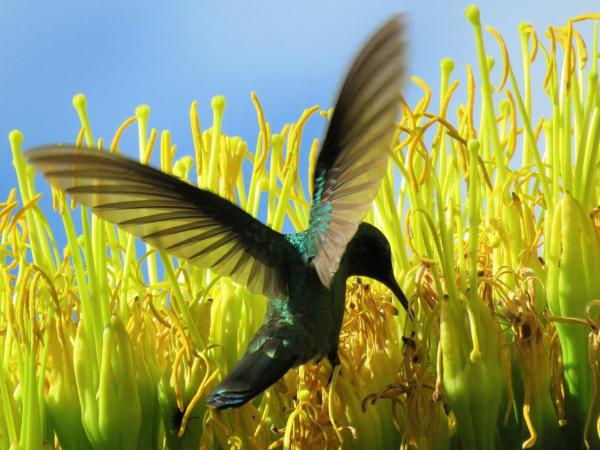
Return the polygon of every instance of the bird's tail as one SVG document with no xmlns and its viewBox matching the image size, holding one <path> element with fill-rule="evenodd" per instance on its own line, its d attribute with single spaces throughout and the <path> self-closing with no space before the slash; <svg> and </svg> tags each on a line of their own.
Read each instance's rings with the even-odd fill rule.
<svg viewBox="0 0 600 450">
<path fill-rule="evenodd" d="M 296 365 L 297 357 L 288 350 L 284 348 L 280 339 L 269 339 L 259 348 L 253 351 L 247 350 L 235 367 L 219 384 L 207 399 L 207 406 L 218 409 L 229 409 L 238 407 L 244 404 L 276 382 L 292 367 Z"/>
</svg>

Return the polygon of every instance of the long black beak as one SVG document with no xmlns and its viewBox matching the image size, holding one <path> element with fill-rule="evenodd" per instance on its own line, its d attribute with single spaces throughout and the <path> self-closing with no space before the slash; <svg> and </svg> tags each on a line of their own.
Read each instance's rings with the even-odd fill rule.
<svg viewBox="0 0 600 450">
<path fill-rule="evenodd" d="M 414 320 L 414 313 L 411 308 L 409 308 L 408 300 L 395 279 L 395 278 L 392 272 L 386 279 L 381 282 L 388 287 L 396 297 L 401 304 L 408 313 L 410 318 Z"/>
</svg>

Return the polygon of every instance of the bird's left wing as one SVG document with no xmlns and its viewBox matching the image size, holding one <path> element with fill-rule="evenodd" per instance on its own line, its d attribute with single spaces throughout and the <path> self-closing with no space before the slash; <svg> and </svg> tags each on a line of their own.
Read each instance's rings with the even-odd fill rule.
<svg viewBox="0 0 600 450">
<path fill-rule="evenodd" d="M 67 146 L 50 146 L 33 149 L 26 153 L 27 159 L 53 186 L 62 190 L 102 218 L 139 237 L 146 242 L 173 255 L 187 260 L 192 264 L 213 269 L 218 274 L 228 276 L 253 292 L 273 298 L 288 298 L 288 285 L 285 269 L 286 253 L 293 250 L 284 236 L 257 220 L 235 205 L 213 193 L 199 189 L 181 180 L 150 167 L 124 157 L 100 151 Z"/>
<path fill-rule="evenodd" d="M 309 240 L 309 255 L 322 283 L 328 287 L 348 244 L 352 238 L 374 199 L 386 170 L 390 154 L 397 116 L 400 109 L 399 91 L 404 77 L 405 67 L 404 20 L 402 16 L 396 16 L 383 25 L 366 44 L 355 60 L 349 71 L 338 97 L 327 133 L 317 160 L 314 175 L 314 194 L 310 217 Z"/>
</svg>

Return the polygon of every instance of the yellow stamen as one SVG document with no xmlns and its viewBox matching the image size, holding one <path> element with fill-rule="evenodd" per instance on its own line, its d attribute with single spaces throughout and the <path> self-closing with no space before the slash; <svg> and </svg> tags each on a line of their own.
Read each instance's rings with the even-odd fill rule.
<svg viewBox="0 0 600 450">
<path fill-rule="evenodd" d="M 29 209 L 38 202 L 38 201 L 42 196 L 43 195 L 39 193 L 35 195 L 20 208 L 15 214 L 12 218 L 9 227 L 13 227 L 15 223 L 22 219 L 23 216 L 28 209 Z"/>
<path fill-rule="evenodd" d="M 520 31 L 523 35 L 530 36 L 532 40 L 532 45 L 531 52 L 529 58 L 529 64 L 533 64 L 537 55 L 539 44 L 537 33 L 535 29 L 531 24 L 525 23 L 521 23 L 520 27 Z"/>
<path fill-rule="evenodd" d="M 486 30 L 495 37 L 500 47 L 503 59 L 503 74 L 502 79 L 497 89 L 497 92 L 501 92 L 503 89 L 508 79 L 509 67 L 510 64 L 508 52 L 505 41 L 497 30 L 488 25 L 486 26 Z"/>
<path fill-rule="evenodd" d="M 263 172 L 268 154 L 268 151 L 271 145 L 271 137 L 264 116 L 264 112 L 257 96 L 254 90 L 251 94 L 251 98 L 256 110 L 259 127 L 261 135 L 263 140 L 262 152 L 258 155 L 258 159 L 255 163 L 256 170 L 259 175 Z"/>
<path fill-rule="evenodd" d="M 116 132 L 111 142 L 110 149 L 110 153 L 113 154 L 116 152 L 120 138 L 127 127 L 132 124 L 137 120 L 135 116 L 131 116 L 124 121 L 119 127 Z"/>
<path fill-rule="evenodd" d="M 517 143 L 517 122 L 516 107 L 514 99 L 510 91 L 506 90 L 505 92 L 509 103 L 510 121 L 510 135 L 509 139 L 510 147 L 506 149 L 510 160 L 516 149 Z"/>
<path fill-rule="evenodd" d="M 180 382 L 179 372 L 182 362 L 183 356 L 186 348 L 182 347 L 177 352 L 173 362 L 170 383 L 174 390 L 176 401 L 177 406 L 180 411 L 184 409 L 182 393 L 182 388 Z"/>
<path fill-rule="evenodd" d="M 577 45 L 577 57 L 579 64 L 579 70 L 583 70 L 586 65 L 588 57 L 587 49 L 584 38 L 582 36 L 577 30 L 573 29 L 572 31 Z"/>
<path fill-rule="evenodd" d="M 422 89 L 424 93 L 423 97 L 419 101 L 412 112 L 416 115 L 420 113 L 424 112 L 428 109 L 429 105 L 432 95 L 431 89 L 427 83 L 424 80 L 417 76 L 412 76 L 410 79 Z"/>
<path fill-rule="evenodd" d="M 83 94 L 79 93 L 73 96 L 72 103 L 78 114 L 85 137 L 87 145 L 87 147 L 95 147 L 95 141 L 94 141 L 89 120 L 87 113 L 87 99 Z M 81 146 L 81 143 L 78 143 L 78 146 Z"/>
<path fill-rule="evenodd" d="M 197 180 L 198 184 L 200 182 L 200 178 L 202 174 L 202 162 L 204 155 L 206 152 L 203 148 L 202 134 L 199 117 L 197 106 L 197 101 L 194 100 L 191 104 L 189 113 L 190 119 L 190 125 L 192 133 L 192 136 L 195 153 L 196 170 Z"/>
<path fill-rule="evenodd" d="M 151 129 L 150 135 L 148 139 L 142 156 L 140 160 L 141 164 L 149 164 L 150 159 L 153 151 L 157 135 L 157 130 L 154 128 Z"/>
<path fill-rule="evenodd" d="M 3 230 L 8 220 L 8 217 L 12 210 L 18 205 L 18 201 L 13 201 L 13 202 L 6 204 L 0 212 L 0 219 L 2 219 L 0 222 L 0 232 Z"/>
<path fill-rule="evenodd" d="M 470 65 L 467 64 L 466 68 L 467 72 L 467 107 L 466 111 L 468 128 L 469 132 L 469 139 L 476 139 L 476 134 L 474 126 L 474 112 L 475 90 L 475 83 L 473 73 Z"/>
<path fill-rule="evenodd" d="M 82 126 L 79 131 L 75 142 L 76 147 L 82 147 L 84 136 L 85 130 Z"/>
<path fill-rule="evenodd" d="M 526 424 L 528 430 L 531 436 L 522 444 L 522 448 L 525 449 L 535 446 L 537 439 L 537 433 L 531 419 L 529 401 L 530 403 L 530 396 L 531 388 L 527 389 L 527 387 L 525 391 L 525 396 L 523 410 L 523 414 Z M 528 378 L 525 383 L 529 383 L 531 382 Z"/>
<path fill-rule="evenodd" d="M 317 105 L 304 110 L 297 123 L 293 125 L 290 131 L 290 136 L 288 137 L 286 159 L 282 172 L 283 179 L 285 179 L 287 173 L 293 165 L 294 169 L 294 172 L 297 173 L 298 160 L 299 154 L 299 145 L 304 125 L 311 116 L 321 108 Z"/>
<path fill-rule="evenodd" d="M 218 154 L 220 150 L 221 140 L 221 130 L 224 110 L 226 106 L 225 98 L 221 96 L 215 96 L 211 101 L 211 105 L 213 109 L 213 122 L 209 160 L 208 171 L 208 183 L 207 188 L 213 192 L 218 192 Z"/>
<path fill-rule="evenodd" d="M 178 435 L 179 438 L 181 438 L 185 432 L 185 428 L 190 416 L 193 409 L 198 403 L 206 391 L 219 374 L 220 370 L 216 368 L 212 373 L 206 380 L 202 382 L 192 399 L 190 401 L 185 411 L 181 424 Z"/>
</svg>

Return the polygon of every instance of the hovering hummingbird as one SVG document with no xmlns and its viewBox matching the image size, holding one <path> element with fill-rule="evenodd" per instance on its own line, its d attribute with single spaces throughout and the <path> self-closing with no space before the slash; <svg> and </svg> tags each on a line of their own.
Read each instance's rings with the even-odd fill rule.
<svg viewBox="0 0 600 450">
<path fill-rule="evenodd" d="M 279 380 L 290 368 L 327 357 L 334 368 L 339 363 L 338 343 L 344 310 L 346 279 L 354 275 L 370 277 L 385 284 L 408 311 L 408 302 L 393 274 L 390 246 L 385 236 L 375 227 L 362 221 L 374 199 L 387 168 L 397 116 L 400 108 L 399 92 L 404 76 L 404 24 L 401 15 L 386 22 L 366 44 L 353 63 L 341 88 L 314 170 L 314 193 L 308 230 L 294 234 L 283 234 L 275 231 L 225 199 L 150 167 L 121 156 L 69 146 L 49 146 L 32 149 L 26 153 L 28 160 L 54 186 L 62 190 L 102 218 L 117 225 L 159 249 L 224 276 L 269 299 L 264 323 L 253 337 L 245 353 L 232 371 L 221 381 L 206 401 L 209 406 L 220 409 L 235 408 L 245 403 Z"/>
</svg>

